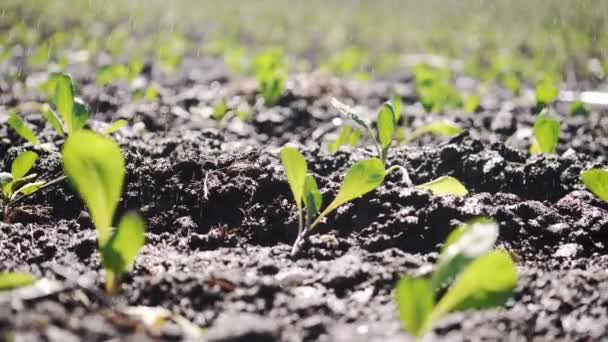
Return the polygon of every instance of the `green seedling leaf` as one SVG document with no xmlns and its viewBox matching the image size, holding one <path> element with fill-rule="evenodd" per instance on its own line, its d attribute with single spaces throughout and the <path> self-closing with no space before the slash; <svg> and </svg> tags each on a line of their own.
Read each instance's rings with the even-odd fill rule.
<svg viewBox="0 0 608 342">
<path fill-rule="evenodd" d="M 422 336 L 425 332 L 425 328 L 426 322 L 434 306 L 434 293 L 429 281 L 423 278 L 403 278 L 397 283 L 396 290 L 396 298 L 399 310 L 399 315 L 404 329 L 412 335 L 418 337 Z"/>
<path fill-rule="evenodd" d="M 11 197 L 11 200 L 13 200 L 17 194 L 22 194 L 20 195 L 26 196 L 30 195 L 40 190 L 40 188 L 46 183 L 43 181 L 38 181 L 36 182 L 28 183 L 24 185 L 15 191 Z"/>
<path fill-rule="evenodd" d="M 588 117 L 591 113 L 591 112 L 587 107 L 584 102 L 580 101 L 575 101 L 570 105 L 569 114 L 571 116 L 579 116 Z"/>
<path fill-rule="evenodd" d="M 537 85 L 535 90 L 537 106 L 541 107 L 545 107 L 556 99 L 559 93 L 558 89 L 555 85 L 549 78 L 544 79 Z"/>
<path fill-rule="evenodd" d="M 211 115 L 213 119 L 217 121 L 221 121 L 229 111 L 229 107 L 224 99 L 223 99 L 214 107 Z"/>
<path fill-rule="evenodd" d="M 464 110 L 468 113 L 475 113 L 477 110 L 479 106 L 480 102 L 480 100 L 478 96 L 473 95 L 468 97 L 465 101 L 463 105 Z"/>
<path fill-rule="evenodd" d="M 133 264 L 138 253 L 145 243 L 145 226 L 143 221 L 140 216 L 134 213 L 128 213 L 122 218 L 118 227 L 108 242 L 102 249 L 102 261 L 106 274 L 106 288 L 111 294 L 115 291 L 122 275 L 128 272 Z"/>
<path fill-rule="evenodd" d="M 450 233 L 441 251 L 436 269 L 431 280 L 434 289 L 438 290 L 442 287 L 448 285 L 470 262 L 479 257 L 486 254 L 492 250 L 499 234 L 499 228 L 497 223 L 489 219 L 483 218 L 479 218 L 466 223 L 460 226 Z"/>
<path fill-rule="evenodd" d="M 9 126 L 14 130 L 25 140 L 34 145 L 38 145 L 39 141 L 33 132 L 26 124 L 17 114 L 13 112 L 10 115 L 8 122 Z"/>
<path fill-rule="evenodd" d="M 595 195 L 603 201 L 608 203 L 608 170 L 600 169 L 591 169 L 584 171 L 581 175 L 581 179 L 587 188 Z"/>
<path fill-rule="evenodd" d="M 393 106 L 393 108 L 395 119 L 395 123 L 398 123 L 401 117 L 402 107 L 402 101 L 400 96 L 395 95 L 391 98 L 391 102 Z"/>
<path fill-rule="evenodd" d="M 66 127 L 67 133 L 72 133 L 74 130 L 74 91 L 71 78 L 67 74 L 61 73 L 57 73 L 52 76 L 55 80 L 55 107 L 61 116 Z"/>
<path fill-rule="evenodd" d="M 339 150 L 341 146 L 356 146 L 360 138 L 360 132 L 354 129 L 350 126 L 343 126 L 337 139 L 328 145 L 328 151 L 333 154 L 334 154 Z"/>
<path fill-rule="evenodd" d="M 113 65 L 105 65 L 98 68 L 96 78 L 96 83 L 100 85 L 105 85 L 113 83 L 121 80 L 128 79 L 130 71 L 126 66 L 119 64 L 115 64 Z"/>
<path fill-rule="evenodd" d="M 304 203 L 309 213 L 316 214 L 320 212 L 322 205 L 322 196 L 319 190 L 316 182 L 313 176 L 310 174 L 306 176 L 303 193 L 303 197 Z"/>
<path fill-rule="evenodd" d="M 111 229 L 113 217 L 121 195 L 125 172 L 125 164 L 120 148 L 117 143 L 108 138 L 90 131 L 82 130 L 70 136 L 66 141 L 63 148 L 63 167 L 69 180 L 79 193 L 88 208 L 98 232 L 99 245 L 104 246 L 111 236 Z"/>
<path fill-rule="evenodd" d="M 299 151 L 290 147 L 284 147 L 281 151 L 281 161 L 291 189 L 298 210 L 301 210 L 302 200 L 307 174 L 307 164 L 305 159 Z"/>
<path fill-rule="evenodd" d="M 81 129 L 85 126 L 90 114 L 90 111 L 87 104 L 79 98 L 74 98 L 74 106 L 73 127 L 73 131 L 70 131 L 70 133 Z"/>
<path fill-rule="evenodd" d="M 378 113 L 377 118 L 377 133 L 378 139 L 385 152 L 389 148 L 392 142 L 395 131 L 395 118 L 394 109 L 392 105 L 387 102 L 382 107 Z"/>
<path fill-rule="evenodd" d="M 511 297 L 517 284 L 518 276 L 515 265 L 509 253 L 502 251 L 492 251 L 478 258 L 467 267 L 458 278 L 453 285 L 437 304 L 433 310 L 427 323 L 430 326 L 438 321 L 441 317 L 450 312 L 458 310 L 479 309 L 490 308 L 502 305 Z"/>
<path fill-rule="evenodd" d="M 340 188 L 337 196 L 317 218 L 311 226 L 311 229 L 319 223 L 322 218 L 340 206 L 357 198 L 362 196 L 375 189 L 382 184 L 385 174 L 384 164 L 380 159 L 374 158 L 370 158 L 355 163 L 347 172 Z"/>
<path fill-rule="evenodd" d="M 38 157 L 37 153 L 30 151 L 20 153 L 17 157 L 12 163 L 11 168 L 11 173 L 14 178 L 17 179 L 23 178 L 31 169 L 34 165 Z"/>
<path fill-rule="evenodd" d="M 126 126 L 128 124 L 128 120 L 122 119 L 121 119 L 114 122 L 107 128 L 103 131 L 104 134 L 109 135 L 118 131 L 122 128 Z"/>
<path fill-rule="evenodd" d="M 6 291 L 14 289 L 31 285 L 36 282 L 36 278 L 29 274 L 21 272 L 4 272 L 0 274 L 0 291 Z"/>
<path fill-rule="evenodd" d="M 549 154 L 555 152 L 559 140 L 560 132 L 560 122 L 552 117 L 544 110 L 538 117 L 534 125 L 533 131 L 534 133 L 534 141 L 530 149 L 530 154 Z"/>
<path fill-rule="evenodd" d="M 460 134 L 464 130 L 455 124 L 448 121 L 437 121 L 421 127 L 412 132 L 412 133 L 402 142 L 406 144 L 426 134 L 433 134 L 445 137 L 451 137 Z"/>
<path fill-rule="evenodd" d="M 464 196 L 468 194 L 468 190 L 464 186 L 462 183 L 455 178 L 450 176 L 443 176 L 436 179 L 426 183 L 416 186 L 419 188 L 428 190 L 432 192 L 436 196 L 444 196 L 448 195 L 457 196 Z"/>
<path fill-rule="evenodd" d="M 45 118 L 57 132 L 61 137 L 65 137 L 65 131 L 61 123 L 61 120 L 58 115 L 51 107 L 46 104 L 44 104 L 41 108 L 41 112 L 42 114 Z"/>
</svg>

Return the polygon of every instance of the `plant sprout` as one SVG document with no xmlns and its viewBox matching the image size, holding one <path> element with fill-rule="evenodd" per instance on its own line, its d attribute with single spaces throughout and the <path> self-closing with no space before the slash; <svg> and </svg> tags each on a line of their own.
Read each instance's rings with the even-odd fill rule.
<svg viewBox="0 0 608 342">
<path fill-rule="evenodd" d="M 330 213 L 342 205 L 366 194 L 381 185 L 386 174 L 382 161 L 375 158 L 365 159 L 356 163 L 347 171 L 337 195 L 331 203 L 321 212 L 322 199 L 315 180 L 312 175 L 308 174 L 306 161 L 299 151 L 290 147 L 284 147 L 281 151 L 282 164 L 296 204 L 298 219 L 298 235 L 293 246 L 291 254 L 295 255 L 303 238 L 311 231 Z M 303 209 L 306 208 L 306 217 L 305 219 Z"/>
<path fill-rule="evenodd" d="M 549 154 L 554 153 L 558 144 L 560 133 L 560 122 L 549 115 L 547 110 L 544 108 L 537 118 L 533 128 L 534 140 L 530 148 L 530 154 Z"/>
<path fill-rule="evenodd" d="M 584 171 L 581 175 L 581 180 L 590 191 L 599 198 L 608 204 L 608 170 L 604 169 L 594 168 Z"/>
<path fill-rule="evenodd" d="M 31 285 L 36 282 L 36 278 L 28 273 L 18 272 L 2 272 L 0 275 L 0 292 L 5 291 L 13 290 L 14 289 Z"/>
<path fill-rule="evenodd" d="M 347 125 L 343 126 L 336 140 L 332 141 L 328 146 L 328 152 L 335 154 L 339 150 L 341 146 L 348 146 L 355 147 L 360 139 L 360 132 L 351 126 Z"/>
<path fill-rule="evenodd" d="M 475 309 L 486 309 L 503 305 L 512 295 L 517 284 L 518 276 L 515 265 L 509 253 L 493 249 L 498 233 L 498 224 L 491 220 L 482 218 L 473 220 L 455 229 L 446 239 L 433 274 L 429 277 L 407 277 L 400 279 L 396 287 L 396 298 L 403 327 L 407 332 L 416 337 L 421 337 L 433 327 L 442 317 L 451 312 Z"/>
<path fill-rule="evenodd" d="M 253 67 L 258 84 L 258 89 L 264 100 L 264 103 L 268 106 L 276 104 L 282 95 L 285 85 L 288 69 L 283 59 L 283 53 L 279 50 L 268 50 L 255 57 Z"/>
<path fill-rule="evenodd" d="M 9 210 L 19 201 L 23 198 L 31 195 L 40 190 L 45 183 L 44 181 L 35 181 L 37 175 L 33 174 L 27 175 L 34 165 L 39 156 L 35 152 L 29 151 L 18 155 L 12 163 L 10 172 L 0 172 L 0 183 L 2 191 L 1 202 L 3 209 L 3 216 L 6 220 L 9 214 Z"/>
<path fill-rule="evenodd" d="M 552 80 L 549 78 L 543 78 L 537 85 L 535 90 L 536 100 L 536 104 L 537 108 L 541 109 L 546 107 L 552 102 L 556 99 L 559 93 L 559 90 Z"/>
<path fill-rule="evenodd" d="M 116 229 L 112 225 L 116 209 L 120 200 L 125 174 L 124 158 L 118 144 L 112 140 L 96 133 L 85 130 L 72 134 L 67 140 L 63 148 L 63 166 L 68 179 L 77 190 L 88 209 L 98 234 L 98 244 L 105 273 L 105 282 L 106 290 L 110 295 L 117 291 L 121 278 L 130 269 L 140 249 L 145 243 L 145 227 L 142 219 L 136 213 L 129 213 L 122 217 Z"/>
</svg>

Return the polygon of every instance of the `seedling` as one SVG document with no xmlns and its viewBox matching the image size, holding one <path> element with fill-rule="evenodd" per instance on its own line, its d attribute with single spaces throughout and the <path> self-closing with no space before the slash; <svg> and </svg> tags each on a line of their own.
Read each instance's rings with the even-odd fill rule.
<svg viewBox="0 0 608 342">
<path fill-rule="evenodd" d="M 120 81 L 132 81 L 140 74 L 142 69 L 144 65 L 140 59 L 133 59 L 131 62 L 125 65 L 123 64 L 117 64 L 105 65 L 98 68 L 97 72 L 96 83 L 100 85 L 106 85 Z"/>
<path fill-rule="evenodd" d="M 34 152 L 28 151 L 20 154 L 12 163 L 10 172 L 0 172 L 0 183 L 2 190 L 1 202 L 3 209 L 3 218 L 7 218 L 10 210 L 17 202 L 23 198 L 31 195 L 40 190 L 45 183 L 44 181 L 35 181 L 37 175 L 33 174 L 27 175 L 34 165 L 39 155 Z"/>
<path fill-rule="evenodd" d="M 556 99 L 559 93 L 558 89 L 550 78 L 545 78 L 539 82 L 536 87 L 535 93 L 536 97 L 536 105 L 539 110 L 545 108 Z"/>
<path fill-rule="evenodd" d="M 276 50 L 271 50 L 264 52 L 255 57 L 253 67 L 258 84 L 258 89 L 264 100 L 264 103 L 268 106 L 276 104 L 282 95 L 285 85 L 288 70 L 283 58 L 283 52 Z"/>
<path fill-rule="evenodd" d="M 28 273 L 18 272 L 2 272 L 0 275 L 0 292 L 5 291 L 13 290 L 14 289 L 31 285 L 36 282 L 36 278 Z"/>
<path fill-rule="evenodd" d="M 433 274 L 429 277 L 407 277 L 400 279 L 396 287 L 396 299 L 399 309 L 399 313 L 404 329 L 413 336 L 420 338 L 431 329 L 442 317 L 451 312 L 475 309 L 487 309 L 503 305 L 512 295 L 517 284 L 518 276 L 515 265 L 509 253 L 493 249 L 498 233 L 498 225 L 489 219 L 475 219 L 455 229 L 446 239 Z"/>
<path fill-rule="evenodd" d="M 584 102 L 580 101 L 575 101 L 570 105 L 569 114 L 571 117 L 577 116 L 590 117 L 588 116 L 592 113 L 591 112 L 587 107 Z"/>
<path fill-rule="evenodd" d="M 470 95 L 472 96 L 467 97 L 463 104 L 463 109 L 468 113 L 472 113 L 470 114 L 476 113 L 479 107 L 480 101 L 479 97 L 475 95 Z"/>
<path fill-rule="evenodd" d="M 435 112 L 439 112 L 443 110 L 447 107 L 457 108 L 462 106 L 462 99 L 457 91 L 450 83 L 450 71 L 446 69 L 433 68 L 424 64 L 420 64 L 415 66 L 413 71 L 416 85 L 416 90 L 420 99 L 421 104 L 427 113 Z"/>
<path fill-rule="evenodd" d="M 26 141 L 30 143 L 35 146 L 40 144 L 39 140 L 35 135 L 33 131 L 28 127 L 24 120 L 19 117 L 16 112 L 12 112 L 9 117 L 8 123 L 11 128 L 20 136 Z"/>
<path fill-rule="evenodd" d="M 348 126 L 343 126 L 336 140 L 332 141 L 328 146 L 328 151 L 333 154 L 335 154 L 339 150 L 341 146 L 350 146 L 352 147 L 356 146 L 360 138 L 360 132 L 352 127 L 347 125 Z"/>
<path fill-rule="evenodd" d="M 468 194 L 468 191 L 464 185 L 459 181 L 455 178 L 450 176 L 441 176 L 441 177 L 426 183 L 418 185 L 416 186 L 419 188 L 431 191 L 435 196 L 445 196 L 449 195 L 454 196 L 464 196 Z"/>
<path fill-rule="evenodd" d="M 608 204 L 608 170 L 604 169 L 594 168 L 584 171 L 581 175 L 581 180 L 590 191 L 599 198 Z"/>
<path fill-rule="evenodd" d="M 537 118 L 533 128 L 534 140 L 530 148 L 530 154 L 549 154 L 554 153 L 558 144 L 560 133 L 560 122 L 549 115 L 547 109 L 543 109 Z"/>
<path fill-rule="evenodd" d="M 315 180 L 312 175 L 308 174 L 306 161 L 298 150 L 288 147 L 284 147 L 281 152 L 281 159 L 296 205 L 298 217 L 298 235 L 292 249 L 291 255 L 295 255 L 303 238 L 311 231 L 330 213 L 342 205 L 366 194 L 381 185 L 387 173 L 381 160 L 374 158 L 362 160 L 354 164 L 347 172 L 337 195 L 333 201 L 321 212 L 322 198 Z M 306 213 L 302 212 L 305 207 Z"/>
<path fill-rule="evenodd" d="M 371 124 L 358 115 L 354 109 L 334 98 L 331 103 L 342 114 L 362 127 L 369 137 L 374 143 L 377 153 L 379 159 L 386 163 L 387 155 L 396 134 L 396 123 L 400 117 L 401 109 L 401 105 L 399 101 L 398 111 L 390 102 L 384 103 L 377 115 L 377 134 L 374 134 Z M 460 127 L 446 120 L 431 123 L 415 130 L 407 137 L 402 139 L 402 143 L 409 143 L 418 138 L 426 134 L 434 134 L 444 136 L 455 136 L 463 131 Z"/>
<path fill-rule="evenodd" d="M 143 220 L 137 214 L 129 213 L 122 217 L 116 229 L 112 228 L 115 211 L 120 200 L 125 173 L 124 159 L 118 144 L 110 139 L 91 131 L 81 130 L 71 135 L 63 146 L 63 166 L 68 179 L 77 190 L 87 207 L 98 234 L 98 244 L 105 273 L 105 282 L 106 290 L 110 295 L 117 291 L 121 278 L 130 269 L 139 251 L 145 242 L 145 229 Z"/>
</svg>

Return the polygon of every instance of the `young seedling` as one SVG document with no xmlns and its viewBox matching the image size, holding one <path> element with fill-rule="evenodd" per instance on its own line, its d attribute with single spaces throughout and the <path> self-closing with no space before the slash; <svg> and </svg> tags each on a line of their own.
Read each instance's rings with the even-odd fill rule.
<svg viewBox="0 0 608 342">
<path fill-rule="evenodd" d="M 559 140 L 560 132 L 560 122 L 549 115 L 547 109 L 543 109 L 537 118 L 533 128 L 534 140 L 530 148 L 530 154 L 550 154 L 555 152 Z"/>
<path fill-rule="evenodd" d="M 81 130 L 71 135 L 63 146 L 63 166 L 68 179 L 78 192 L 88 209 L 98 234 L 98 245 L 105 273 L 105 283 L 107 294 L 112 294 L 117 291 L 122 276 L 128 272 L 145 241 L 145 229 L 143 220 L 136 213 L 129 213 L 123 216 L 115 230 L 112 224 L 117 206 L 120 200 L 125 173 L 124 159 L 118 144 L 110 139 L 91 131 Z"/>
<path fill-rule="evenodd" d="M 283 92 L 288 71 L 287 66 L 284 61 L 282 51 L 270 50 L 265 52 L 264 52 L 255 57 L 253 67 L 258 84 L 258 89 L 264 100 L 264 103 L 268 106 L 276 104 L 280 98 Z"/>
<path fill-rule="evenodd" d="M 451 312 L 475 309 L 487 309 L 503 305 L 512 295 L 517 284 L 518 276 L 515 265 L 509 253 L 492 249 L 498 236 L 498 225 L 489 219 L 475 219 L 455 229 L 446 239 L 433 274 L 429 277 L 407 277 L 400 279 L 396 287 L 396 298 L 403 327 L 410 334 L 419 338 L 429 331 L 442 317 Z"/>
<path fill-rule="evenodd" d="M 580 101 L 574 101 L 570 106 L 569 110 L 569 114 L 571 117 L 580 116 L 585 117 L 589 117 L 591 113 L 591 111 L 587 107 L 584 102 Z"/>
<path fill-rule="evenodd" d="M 419 188 L 431 191 L 435 196 L 464 196 L 468 194 L 468 191 L 464 185 L 459 181 L 455 178 L 450 176 L 441 176 L 441 177 L 426 183 L 418 185 L 416 186 Z"/>
<path fill-rule="evenodd" d="M 10 210 L 17 202 L 23 198 L 31 195 L 40 190 L 45 183 L 44 181 L 35 181 L 37 175 L 33 174 L 27 175 L 34 165 L 39 155 L 34 152 L 28 151 L 20 154 L 12 163 L 10 172 L 0 172 L 0 183 L 2 190 L 1 202 L 3 209 L 3 218 L 6 219 L 8 217 Z"/>
<path fill-rule="evenodd" d="M 296 204 L 298 219 L 298 235 L 292 249 L 291 255 L 296 255 L 301 242 L 306 236 L 311 231 L 330 213 L 342 205 L 366 194 L 381 185 L 386 174 L 382 161 L 375 158 L 365 159 L 354 164 L 347 172 L 337 195 L 331 203 L 321 212 L 322 198 L 315 180 L 312 175 L 308 174 L 306 161 L 298 150 L 288 147 L 284 147 L 281 152 L 282 164 Z M 306 214 L 302 211 L 306 208 Z"/>
<path fill-rule="evenodd" d="M 355 147 L 360 139 L 360 131 L 356 130 L 351 126 L 347 125 L 348 126 L 343 126 L 336 140 L 332 141 L 328 146 L 328 150 L 331 154 L 335 154 L 342 146 L 348 146 Z"/>
<path fill-rule="evenodd" d="M 31 128 L 28 127 L 24 120 L 19 117 L 16 112 L 12 112 L 9 117 L 8 123 L 11 128 L 21 137 L 26 141 L 30 143 L 35 146 L 39 145 L 40 143 L 38 139 L 35 135 Z"/>
<path fill-rule="evenodd" d="M 434 68 L 424 64 L 420 64 L 415 66 L 413 71 L 415 80 L 416 88 L 421 104 L 427 113 L 442 111 L 444 108 L 449 107 L 457 108 L 462 106 L 463 102 L 458 92 L 450 83 L 450 71 L 447 69 Z"/>
<path fill-rule="evenodd" d="M 559 93 L 559 89 L 555 85 L 553 81 L 549 78 L 545 78 L 537 84 L 535 91 L 536 99 L 536 107 L 541 110 L 545 108 L 556 99 Z"/>
<path fill-rule="evenodd" d="M 581 180 L 590 191 L 599 198 L 608 204 L 608 170 L 604 169 L 594 168 L 584 171 L 581 175 Z"/>
</svg>

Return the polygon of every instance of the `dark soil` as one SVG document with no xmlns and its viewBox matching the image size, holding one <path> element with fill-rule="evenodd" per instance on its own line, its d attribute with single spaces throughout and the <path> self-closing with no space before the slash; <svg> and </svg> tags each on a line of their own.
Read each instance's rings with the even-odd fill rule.
<svg viewBox="0 0 608 342">
<path fill-rule="evenodd" d="M 181 317 L 202 328 L 205 341 L 408 341 L 400 326 L 392 291 L 399 276 L 430 271 L 441 243 L 454 227 L 473 216 L 490 216 L 500 223 L 499 247 L 509 250 L 517 261 L 521 278 L 515 295 L 505 307 L 487 311 L 456 313 L 444 318 L 428 339 L 449 341 L 474 340 L 597 341 L 608 337 L 608 205 L 586 191 L 579 180 L 579 173 L 588 167 L 605 165 L 608 152 L 608 115 L 596 108 L 590 118 L 567 118 L 565 106 L 555 105 L 564 129 L 557 156 L 530 156 L 527 152 L 533 122 L 532 105 L 497 88 L 483 98 L 481 110 L 474 115 L 452 110 L 438 115 L 425 115 L 417 101 L 411 76 L 404 74 L 390 80 L 360 83 L 311 74 L 291 76 L 286 93 L 277 105 L 266 109 L 257 97 L 253 81 L 232 78 L 221 63 L 208 59 L 186 60 L 182 71 L 166 77 L 152 68 L 146 79 L 160 86 L 160 98 L 151 102 L 131 100 L 127 84 L 99 87 L 92 82 L 93 69 L 71 70 L 82 85 L 82 95 L 96 113 L 90 127 L 97 130 L 112 119 L 127 118 L 131 124 L 115 136 L 125 152 L 128 175 L 119 212 L 136 209 L 147 219 L 148 241 L 117 297 L 109 299 L 104 295 L 95 230 L 79 198 L 66 182 L 29 199 L 12 211 L 8 222 L 0 224 L 0 270 L 21 270 L 49 281 L 32 292 L 17 291 L 0 296 L 0 340 L 33 341 L 179 340 L 196 338 L 176 317 Z M 299 143 L 327 203 L 334 197 L 345 170 L 356 161 L 373 154 L 370 145 L 329 155 L 323 145 L 339 128 L 338 112 L 330 107 L 330 97 L 361 105 L 370 115 L 392 93 L 398 93 L 405 102 L 404 126 L 409 130 L 440 117 L 456 121 L 468 131 L 451 139 L 427 136 L 409 146 L 397 146 L 390 155 L 389 163 L 405 166 L 416 185 L 446 174 L 464 182 L 471 194 L 461 198 L 441 197 L 402 184 L 398 175 L 389 177 L 382 187 L 331 214 L 293 259 L 289 254 L 297 224 L 290 191 L 277 156 L 279 148 L 287 142 Z M 6 124 L 7 108 L 43 99 L 34 91 L 17 91 L 9 82 L 0 82 L 0 168 L 5 170 L 25 144 Z M 251 123 L 228 119 L 220 126 L 200 113 L 222 98 L 228 99 L 231 106 L 248 105 L 255 113 Z M 126 312 L 129 306 L 163 307 L 174 316 L 158 329 L 146 328 Z M 62 174 L 59 154 L 40 151 L 41 157 L 34 171 L 48 180 Z M 24 116 L 45 142 L 63 143 L 34 111 Z"/>
</svg>

